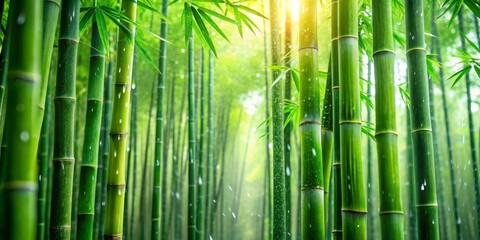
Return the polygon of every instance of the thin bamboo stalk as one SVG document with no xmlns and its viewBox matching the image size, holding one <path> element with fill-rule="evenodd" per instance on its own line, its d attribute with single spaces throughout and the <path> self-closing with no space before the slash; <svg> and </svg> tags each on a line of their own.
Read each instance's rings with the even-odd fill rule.
<svg viewBox="0 0 480 240">
<path fill-rule="evenodd" d="M 196 128 L 195 105 L 194 68 L 194 42 L 193 31 L 189 37 L 188 44 L 188 140 L 189 138 L 188 147 L 188 218 L 188 239 L 191 240 L 195 239 L 196 225 L 196 179 Z"/>
</svg>

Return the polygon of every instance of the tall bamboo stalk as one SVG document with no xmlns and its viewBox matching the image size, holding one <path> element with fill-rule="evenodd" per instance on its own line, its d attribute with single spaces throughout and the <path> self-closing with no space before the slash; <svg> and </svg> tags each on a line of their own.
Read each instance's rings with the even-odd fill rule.
<svg viewBox="0 0 480 240">
<path fill-rule="evenodd" d="M 404 239 L 404 229 L 403 208 L 401 199 L 400 184 L 400 178 L 398 160 L 398 148 L 397 144 L 398 134 L 396 129 L 395 80 L 394 68 L 395 60 L 393 32 L 392 9 L 392 1 L 373 0 L 372 4 L 373 26 L 373 55 L 375 70 L 375 74 L 376 130 L 375 135 L 377 147 L 378 172 L 379 176 L 380 208 L 380 215 L 382 239 Z"/>
<path fill-rule="evenodd" d="M 341 175 L 340 146 L 339 113 L 340 113 L 339 90 L 339 69 L 338 34 L 338 0 L 332 0 L 331 6 L 332 10 L 331 15 L 331 43 L 332 47 L 331 54 L 331 65 L 332 69 L 331 73 L 332 83 L 332 93 L 333 115 L 333 159 L 332 170 L 333 188 L 332 200 L 333 204 L 332 209 L 333 214 L 332 227 L 332 235 L 333 239 L 338 240 L 342 239 L 343 234 L 342 225 L 342 216 L 341 211 L 342 207 L 341 202 L 342 202 L 341 187 L 342 180 Z"/>
<path fill-rule="evenodd" d="M 273 201 L 274 205 L 273 210 L 273 239 L 277 240 L 286 239 L 286 234 L 285 181 L 284 143 L 283 131 L 284 109 L 283 105 L 284 97 L 284 84 L 283 79 L 278 79 L 280 72 L 274 69 L 272 71 L 272 80 L 273 84 L 272 89 L 272 118 L 273 148 Z M 271 33 L 272 65 L 275 66 L 281 66 L 282 64 L 281 60 L 282 56 L 281 51 L 281 42 L 280 9 L 281 11 L 280 1 L 270 0 L 270 29 Z"/>
<path fill-rule="evenodd" d="M 338 37 L 339 91 L 340 95 L 339 108 L 340 150 L 342 189 L 342 217 L 343 239 L 366 239 L 367 211 L 363 177 L 361 146 L 361 111 L 359 81 L 359 70 L 358 61 L 359 57 L 358 44 L 358 19 L 357 15 L 358 7 L 358 2 L 355 0 L 338 0 Z"/>
<path fill-rule="evenodd" d="M 38 153 L 37 153 L 39 165 L 38 180 L 38 185 L 39 187 L 37 205 L 38 210 L 37 227 L 37 239 L 41 240 L 45 239 L 46 234 L 45 227 L 46 223 L 47 197 L 47 193 L 49 176 L 48 172 L 50 163 L 49 159 L 50 155 L 50 146 L 51 148 L 50 136 L 52 103 L 51 98 L 51 86 L 47 90 L 45 109 L 44 119 L 42 123 L 41 135 L 40 137 Z"/>
<path fill-rule="evenodd" d="M 51 209 L 50 239 L 70 239 L 71 229 L 71 220 L 74 165 L 74 125 L 76 101 L 76 86 L 75 88 L 77 50 L 79 37 L 80 0 L 67 0 L 62 3 L 60 22 L 59 49 L 56 89 L 55 104 L 55 122 L 64 124 L 55 125 L 55 140 L 53 162 L 53 179 Z"/>
<path fill-rule="evenodd" d="M 475 196 L 476 209 L 477 229 L 480 229 L 480 179 L 478 173 L 478 165 L 476 149 L 475 138 L 475 133 L 474 120 L 472 112 L 472 100 L 470 76 L 468 72 L 465 77 L 467 100 L 468 124 L 469 129 L 470 147 L 471 158 L 473 167 L 472 169 L 473 171 L 474 182 Z M 466 52 L 467 48 L 465 37 L 466 31 L 465 33 L 463 18 L 463 6 L 459 11 L 457 16 L 458 20 L 460 36 L 462 50 Z"/>
<path fill-rule="evenodd" d="M 196 151 L 196 122 L 195 111 L 194 70 L 194 42 L 193 31 L 189 37 L 188 44 L 188 137 L 189 141 L 188 148 L 188 213 L 188 239 L 191 240 L 195 239 L 196 225 L 196 203 L 195 205 L 196 197 Z"/>
<path fill-rule="evenodd" d="M 10 55 L 7 76 L 9 92 L 14 94 L 7 94 L 7 115 L 11 120 L 7 121 L 6 133 L 5 137 L 9 148 L 5 156 L 1 158 L 5 161 L 4 167 L 9 170 L 4 173 L 2 187 L 5 218 L 5 231 L 1 234 L 8 239 L 23 239 L 30 240 L 36 238 L 37 219 L 36 215 L 37 205 L 37 178 L 36 153 L 38 136 L 35 136 L 36 114 L 34 104 L 37 99 L 39 91 L 41 74 L 41 41 L 30 41 L 41 34 L 42 1 L 32 0 L 10 1 L 9 17 L 16 20 L 12 22 L 7 34 L 11 40 L 8 46 L 10 52 L 16 52 Z"/>
<path fill-rule="evenodd" d="M 159 59 L 159 68 L 160 74 L 158 74 L 157 83 L 157 104 L 156 123 L 155 127 L 156 131 L 155 144 L 155 157 L 153 185 L 152 217 L 152 240 L 157 239 L 160 239 L 161 234 L 164 237 L 165 233 L 161 231 L 161 226 L 165 225 L 165 222 L 160 223 L 165 219 L 160 220 L 161 210 L 161 199 L 161 194 L 163 195 L 167 193 L 160 193 L 161 181 L 161 175 L 162 165 L 165 165 L 166 159 L 163 158 L 163 129 L 164 125 L 163 108 L 164 102 L 163 102 L 165 86 L 164 85 L 166 73 L 166 62 L 167 50 L 165 41 L 161 40 L 160 42 Z M 167 25 L 164 19 L 162 19 L 160 29 L 160 37 L 164 39 L 166 38 L 167 30 Z M 162 0 L 162 15 L 167 16 L 168 11 L 168 0 Z"/>
<path fill-rule="evenodd" d="M 332 85 L 331 70 L 332 72 L 331 63 L 331 55 L 330 57 L 326 82 L 325 92 L 323 104 L 322 121 L 321 141 L 322 147 L 323 174 L 324 192 L 324 212 L 325 234 L 327 239 L 331 239 L 331 226 L 332 222 L 330 218 L 331 209 L 329 208 L 330 204 L 329 192 L 330 188 L 331 174 L 332 159 L 333 143 L 333 102 Z"/>
<path fill-rule="evenodd" d="M 95 195 L 95 186 L 97 175 L 97 168 L 98 164 L 100 135 L 102 119 L 103 98 L 104 86 L 105 48 L 101 39 L 95 18 L 92 24 L 92 34 L 91 45 L 89 78 L 87 94 L 88 94 L 85 133 L 85 138 L 83 148 L 83 159 L 81 165 L 81 171 L 79 191 L 79 197 L 77 218 L 77 239 L 93 239 Z"/>
<path fill-rule="evenodd" d="M 302 187 L 301 191 L 302 197 L 302 239 L 325 238 L 324 199 L 324 185 L 322 161 L 321 132 L 320 80 L 318 74 L 318 58 L 317 21 L 317 1 L 302 0 L 300 3 L 300 25 L 299 54 L 300 74 L 299 89 L 300 99 L 299 97 L 300 107 L 299 111 L 300 119 L 300 132 L 302 180 Z"/>
<path fill-rule="evenodd" d="M 367 208 L 368 212 L 367 223 L 367 236 L 369 240 L 373 240 L 375 236 L 374 218 L 373 211 L 373 202 L 372 195 L 373 197 L 372 182 L 372 166 L 373 161 L 372 140 L 368 137 L 367 144 Z M 368 74 L 367 80 L 372 83 L 372 60 L 373 59 L 369 58 L 367 68 L 367 76 Z M 372 110 L 369 106 L 367 109 L 367 121 L 368 123 L 372 122 Z M 371 98 L 372 90 L 371 84 L 367 84 L 367 93 L 369 98 Z"/>
<path fill-rule="evenodd" d="M 215 134 L 214 123 L 214 72 L 214 56 L 212 51 L 210 49 L 209 53 L 208 78 L 208 96 L 207 103 L 208 107 L 207 114 L 207 166 L 206 207 L 207 220 L 205 235 L 205 239 L 210 239 L 213 227 L 211 223 L 213 222 L 212 216 L 213 202 L 213 187 L 214 181 L 212 181 L 214 169 L 215 167 L 214 162 L 214 144 L 215 140 L 214 138 Z"/>
<path fill-rule="evenodd" d="M 196 221 L 197 225 L 197 234 L 196 239 L 200 240 L 204 239 L 205 225 L 205 187 L 203 182 L 205 179 L 205 163 L 204 158 L 205 126 L 205 94 L 204 71 L 204 52 L 202 47 L 200 54 L 200 106 L 200 126 L 198 152 L 198 164 L 197 197 Z"/>
<path fill-rule="evenodd" d="M 292 202 L 291 179 L 291 171 L 292 173 L 291 164 L 291 133 L 293 126 L 291 121 L 284 127 L 284 147 L 285 169 L 285 194 L 286 202 L 285 200 L 286 214 L 286 239 L 288 240 L 292 238 L 292 217 L 291 208 Z M 292 33 L 291 4 L 291 0 L 286 0 L 284 10 L 285 8 L 285 37 L 284 41 L 285 47 L 284 51 L 285 53 L 284 59 L 286 68 L 291 68 L 292 37 Z M 285 76 L 285 89 L 284 98 L 287 100 L 291 100 L 292 94 L 291 95 L 292 81 L 292 75 L 291 71 L 288 71 Z M 285 112 L 284 119 L 288 118 L 288 113 Z"/>
<path fill-rule="evenodd" d="M 117 74 L 115 84 L 111 126 L 110 131 L 110 144 L 108 170 L 107 185 L 107 206 L 105 229 L 104 235 L 105 239 L 115 239 L 122 236 L 123 217 L 125 192 L 125 181 L 126 149 L 129 121 L 130 97 L 134 47 L 134 40 L 129 38 L 135 37 L 135 26 L 132 22 L 122 21 L 122 23 L 129 31 L 131 35 L 121 30 L 118 37 Z M 121 10 L 130 21 L 136 22 L 136 1 L 122 0 Z"/>
<path fill-rule="evenodd" d="M 424 34 L 423 0 L 406 0 L 405 5 L 406 32 L 407 34 L 407 56 L 408 76 L 410 89 L 412 128 L 412 136 L 414 155 L 415 185 L 416 192 L 418 239 L 439 239 L 439 229 L 437 207 L 437 199 L 435 185 L 435 165 L 433 155 L 433 147 L 428 88 Z"/>
<path fill-rule="evenodd" d="M 412 138 L 411 134 L 406 134 L 408 135 L 406 140 L 407 146 L 406 152 L 407 162 L 407 166 L 408 178 L 407 185 L 409 201 L 409 209 L 408 214 L 409 218 L 408 235 L 408 239 L 415 240 L 417 239 L 417 226 L 416 222 L 417 216 L 417 211 L 415 206 L 416 202 L 416 197 L 415 195 L 416 189 L 413 188 L 415 181 L 414 167 Z M 411 119 L 411 112 L 409 107 L 407 104 L 406 115 L 407 119 L 406 120 L 406 129 L 408 133 L 412 132 Z"/>
</svg>

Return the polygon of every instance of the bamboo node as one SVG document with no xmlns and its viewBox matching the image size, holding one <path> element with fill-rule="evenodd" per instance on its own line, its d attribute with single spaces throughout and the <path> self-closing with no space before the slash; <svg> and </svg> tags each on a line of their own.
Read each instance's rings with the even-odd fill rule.
<svg viewBox="0 0 480 240">
<path fill-rule="evenodd" d="M 332 90 L 335 89 L 339 89 L 341 87 L 337 86 L 332 86 Z"/>
<path fill-rule="evenodd" d="M 58 40 L 60 42 L 62 40 L 70 41 L 75 43 L 77 44 L 80 42 L 78 41 L 80 40 L 66 37 L 59 37 Z"/>
<path fill-rule="evenodd" d="M 392 53 L 393 55 L 397 55 L 396 54 L 393 50 L 387 49 L 380 49 L 376 51 L 372 54 L 372 58 L 373 57 L 377 54 L 386 53 Z"/>
<path fill-rule="evenodd" d="M 323 187 L 319 186 L 312 186 L 308 187 L 304 187 L 301 189 L 302 193 L 304 191 L 319 190 L 323 191 L 324 189 Z"/>
<path fill-rule="evenodd" d="M 418 47 L 416 48 L 411 48 L 406 51 L 406 55 L 408 55 L 411 51 L 415 51 L 416 50 L 426 52 L 425 48 L 422 48 Z"/>
<path fill-rule="evenodd" d="M 55 157 L 54 156 L 53 161 L 66 162 L 74 162 L 75 160 L 74 158 L 62 157 Z"/>
<path fill-rule="evenodd" d="M 343 36 L 339 36 L 338 39 L 339 40 L 347 38 L 357 39 L 358 41 L 358 36 L 354 35 L 341 35 Z"/>
<path fill-rule="evenodd" d="M 59 8 L 60 6 L 60 0 L 45 0 L 45 2 L 50 2 L 55 3 Z"/>
<path fill-rule="evenodd" d="M 107 187 L 118 187 L 119 188 L 124 187 L 127 185 L 125 184 L 107 184 Z"/>
<path fill-rule="evenodd" d="M 318 52 L 318 47 L 312 47 L 306 46 L 308 47 L 303 47 L 298 49 L 298 53 L 299 52 L 303 50 L 310 49 L 317 50 Z"/>
<path fill-rule="evenodd" d="M 334 163 L 333 162 L 332 167 L 340 167 L 341 165 L 341 163 Z"/>
<path fill-rule="evenodd" d="M 344 121 L 339 121 L 339 124 L 360 124 L 361 126 L 362 122 L 361 121 L 353 120 L 342 120 Z"/>
<path fill-rule="evenodd" d="M 310 124 L 321 125 L 321 122 L 320 121 L 310 120 L 307 120 L 300 122 L 299 126 L 304 126 L 302 125 Z"/>
<path fill-rule="evenodd" d="M 411 131 L 412 134 L 418 132 L 432 132 L 432 129 L 430 128 L 421 128 L 417 129 Z"/>
<path fill-rule="evenodd" d="M 380 214 L 378 215 L 395 215 L 399 214 L 400 215 L 404 215 L 404 212 L 400 211 L 383 211 L 378 213 Z"/>
<path fill-rule="evenodd" d="M 69 226 L 58 226 L 56 227 L 51 227 L 48 229 L 53 230 L 68 230 L 72 228 Z"/>
<path fill-rule="evenodd" d="M 54 101 L 63 100 L 75 102 L 77 99 L 75 97 L 61 96 L 56 96 L 54 99 Z"/>
<path fill-rule="evenodd" d="M 429 204 L 417 204 L 416 207 L 438 207 L 438 204 L 436 203 L 433 203 Z"/>
<path fill-rule="evenodd" d="M 19 71 L 9 71 L 7 76 L 9 77 L 7 78 L 15 78 L 21 81 L 30 82 L 40 82 L 38 81 L 42 78 L 41 77 L 39 74 L 35 74 L 27 73 Z"/>
<path fill-rule="evenodd" d="M 117 239 L 121 239 L 123 236 L 123 234 L 121 233 L 117 234 L 104 234 L 105 239 L 106 238 Z"/>
<path fill-rule="evenodd" d="M 380 135 L 392 134 L 393 135 L 398 136 L 398 133 L 394 131 L 380 131 L 375 133 L 375 137 L 379 136 Z"/>
<path fill-rule="evenodd" d="M 367 211 L 363 210 L 346 209 L 345 209 L 342 209 L 342 212 L 347 213 L 353 214 L 366 215 L 367 213 Z"/>
<path fill-rule="evenodd" d="M 35 191 L 38 189 L 38 185 L 35 183 L 28 182 L 24 181 L 14 181 L 10 182 L 7 182 L 2 185 L 1 189 L 5 190 L 24 191 Z"/>
<path fill-rule="evenodd" d="M 96 102 L 103 102 L 103 100 L 98 98 L 89 98 L 88 97 L 87 102 L 91 101 Z"/>
<path fill-rule="evenodd" d="M 128 135 L 128 132 L 114 132 L 112 131 L 108 134 L 112 137 L 116 136 L 123 137 L 124 137 Z"/>
</svg>

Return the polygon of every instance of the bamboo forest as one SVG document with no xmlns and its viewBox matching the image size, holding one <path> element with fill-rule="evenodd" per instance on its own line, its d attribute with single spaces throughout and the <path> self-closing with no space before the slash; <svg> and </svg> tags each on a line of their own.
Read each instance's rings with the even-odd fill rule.
<svg viewBox="0 0 480 240">
<path fill-rule="evenodd" d="M 480 63 L 480 0 L 0 0 L 0 240 L 90 240 L 95 239 L 218 240 L 331 240 L 480 240 Z"/>
</svg>

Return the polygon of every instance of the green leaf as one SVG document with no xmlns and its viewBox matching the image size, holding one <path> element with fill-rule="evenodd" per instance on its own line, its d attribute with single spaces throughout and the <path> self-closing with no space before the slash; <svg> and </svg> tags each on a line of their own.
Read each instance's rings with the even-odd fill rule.
<svg viewBox="0 0 480 240">
<path fill-rule="evenodd" d="M 85 13 L 82 17 L 79 26 L 79 36 L 82 36 L 83 34 L 90 25 L 91 27 L 91 23 L 92 17 L 96 11 L 96 8 L 94 7 L 89 7 L 91 8 L 86 8 Z"/>
<path fill-rule="evenodd" d="M 294 80 L 295 86 L 298 92 L 299 90 L 299 77 L 297 71 L 298 70 L 293 69 L 291 73 L 292 79 Z"/>
<path fill-rule="evenodd" d="M 470 65 L 466 67 L 455 73 L 446 80 L 454 79 L 453 78 L 455 79 L 454 82 L 451 87 L 452 89 L 455 86 L 458 81 L 472 69 L 472 66 Z"/>
<path fill-rule="evenodd" d="M 255 10 L 242 5 L 236 5 L 237 7 L 238 8 L 250 13 L 251 13 L 259 17 L 266 19 L 268 19 L 267 17 Z"/>
<path fill-rule="evenodd" d="M 182 14 L 183 20 L 184 18 L 185 30 L 185 43 L 189 42 L 188 41 L 188 39 L 192 33 L 193 25 L 193 19 L 192 12 L 191 8 L 187 2 L 185 2 L 184 5 L 184 9 Z"/>
<path fill-rule="evenodd" d="M 223 37 L 226 41 L 230 42 L 228 38 L 215 22 L 202 10 L 200 9 L 198 9 L 198 13 L 201 15 L 204 20 L 208 22 L 213 29 Z"/>
<path fill-rule="evenodd" d="M 102 11 L 97 11 L 95 15 L 96 17 L 97 26 L 101 40 L 107 51 L 108 54 L 109 50 L 109 39 L 107 26 L 104 15 L 103 15 Z"/>
<path fill-rule="evenodd" d="M 196 9 L 195 9 L 192 5 L 191 10 L 195 19 L 195 21 L 200 31 L 200 33 L 210 49 L 212 50 L 215 55 L 217 55 L 215 47 L 208 31 L 200 15 Z"/>
</svg>

